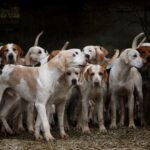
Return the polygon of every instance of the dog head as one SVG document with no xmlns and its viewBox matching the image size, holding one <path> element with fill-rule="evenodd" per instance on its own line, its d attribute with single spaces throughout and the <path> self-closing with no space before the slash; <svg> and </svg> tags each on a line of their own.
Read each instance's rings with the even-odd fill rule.
<svg viewBox="0 0 150 150">
<path fill-rule="evenodd" d="M 78 68 L 70 67 L 72 68 L 68 68 L 66 74 L 66 79 L 68 83 L 69 86 L 73 85 L 74 86 L 78 85 L 78 83 L 80 76 L 81 70 L 82 69 Z"/>
<path fill-rule="evenodd" d="M 139 47 L 137 48 L 138 52 L 139 52 L 141 57 L 142 57 L 144 63 L 150 63 L 150 43 L 144 43 Z"/>
<path fill-rule="evenodd" d="M 42 48 L 38 46 L 34 46 L 30 48 L 25 57 L 25 61 L 26 65 L 34 65 L 38 63 L 43 59 L 48 56 L 48 52 L 47 52 Z"/>
<path fill-rule="evenodd" d="M 21 48 L 16 44 L 10 43 L 12 44 L 7 44 L 2 46 L 0 52 L 2 64 L 21 64 L 21 59 L 23 52 Z"/>
<path fill-rule="evenodd" d="M 85 68 L 83 75 L 86 80 L 92 83 L 93 87 L 100 87 L 102 85 L 103 81 L 106 82 L 107 82 L 108 78 L 108 74 L 107 73 L 106 68 L 100 65 L 95 65 L 91 64 Z"/>
<path fill-rule="evenodd" d="M 90 62 L 92 60 L 96 60 L 98 62 L 104 61 L 103 60 L 106 55 L 108 55 L 108 51 L 104 48 L 99 46 L 87 46 L 83 48 L 83 51 L 87 60 Z"/>
<path fill-rule="evenodd" d="M 84 55 L 81 51 L 80 49 L 70 49 L 68 50 L 64 50 L 60 51 L 58 55 L 56 55 L 53 59 L 52 58 L 49 62 L 53 64 L 59 69 L 63 72 L 66 72 L 66 69 L 70 67 L 79 67 L 79 66 L 81 67 L 86 65 L 86 60 Z"/>
<path fill-rule="evenodd" d="M 124 63 L 132 67 L 142 68 L 141 67 L 143 66 L 143 62 L 141 56 L 140 58 L 140 53 L 136 50 L 131 48 L 127 48 L 129 49 L 126 49 L 121 53 L 120 58 Z"/>
</svg>

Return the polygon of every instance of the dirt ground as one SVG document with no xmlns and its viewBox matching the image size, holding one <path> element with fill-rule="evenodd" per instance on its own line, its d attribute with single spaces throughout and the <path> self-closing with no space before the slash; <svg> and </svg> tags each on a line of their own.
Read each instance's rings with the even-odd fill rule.
<svg viewBox="0 0 150 150">
<path fill-rule="evenodd" d="M 52 134 L 55 136 L 56 140 L 52 142 L 46 142 L 42 140 L 36 141 L 34 140 L 34 136 L 27 133 L 26 133 L 19 135 L 7 136 L 1 135 L 0 138 L 0 150 L 42 150 L 81 150 L 79 149 L 87 150 L 112 149 L 116 150 L 117 149 L 130 150 L 128 149 L 135 150 L 133 149 L 139 150 L 143 149 L 147 150 L 150 149 L 150 128 L 140 128 L 134 129 L 122 128 L 115 130 L 108 130 L 108 133 L 104 135 L 99 133 L 97 128 L 93 128 L 95 129 L 92 129 L 92 135 L 90 136 L 83 135 L 79 130 L 72 129 L 68 132 L 69 136 L 69 138 L 65 140 L 64 139 L 60 139 L 58 132 L 59 131 L 52 131 Z"/>
</svg>

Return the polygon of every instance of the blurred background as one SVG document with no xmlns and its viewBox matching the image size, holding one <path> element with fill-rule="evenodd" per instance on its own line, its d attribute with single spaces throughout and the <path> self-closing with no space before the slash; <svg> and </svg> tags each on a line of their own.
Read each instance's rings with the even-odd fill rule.
<svg viewBox="0 0 150 150">
<path fill-rule="evenodd" d="M 130 47 L 133 39 L 137 34 L 144 31 L 149 39 L 150 15 L 150 2 L 145 0 L 138 1 L 134 0 L 124 0 L 120 1 L 114 0 L 109 1 L 103 0 L 61 0 L 41 0 L 37 1 L 27 0 L 1 0 L 0 7 L 0 43 L 4 43 L 13 42 L 20 45 L 25 52 L 33 45 L 36 35 L 43 30 L 44 32 L 39 41 L 39 46 L 43 47 L 49 51 L 56 49 L 60 49 L 67 40 L 70 41 L 69 48 L 82 48 L 87 45 L 101 45 L 108 49 L 111 53 L 113 49 L 117 48 L 122 49 Z"/>
</svg>

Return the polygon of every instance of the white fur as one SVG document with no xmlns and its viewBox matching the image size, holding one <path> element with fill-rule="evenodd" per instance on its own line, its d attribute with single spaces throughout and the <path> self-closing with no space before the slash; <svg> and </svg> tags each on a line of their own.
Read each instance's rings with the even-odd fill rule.
<svg viewBox="0 0 150 150">
<path fill-rule="evenodd" d="M 142 59 L 139 55 L 139 52 L 134 49 L 127 49 L 123 51 L 118 59 L 117 59 L 110 72 L 109 83 L 109 88 L 111 95 L 111 105 L 112 109 L 111 114 L 111 123 L 110 127 L 112 128 L 116 128 L 116 95 L 120 94 L 118 95 L 122 96 L 127 95 L 128 100 L 129 116 L 129 127 L 131 127 L 135 128 L 133 113 L 134 107 L 134 92 L 135 88 L 137 89 L 139 97 L 140 97 L 140 101 L 142 104 L 142 96 L 143 98 L 142 89 L 142 79 L 140 74 L 136 68 L 135 67 L 139 68 L 142 67 L 143 63 L 142 64 Z M 120 125 L 124 125 L 124 108 L 120 108 L 122 109 L 121 119 L 120 120 Z M 121 98 L 120 102 L 122 103 L 123 101 Z"/>
</svg>

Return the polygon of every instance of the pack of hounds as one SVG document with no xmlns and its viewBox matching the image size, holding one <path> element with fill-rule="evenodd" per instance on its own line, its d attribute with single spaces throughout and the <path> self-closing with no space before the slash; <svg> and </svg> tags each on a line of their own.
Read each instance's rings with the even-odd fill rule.
<svg viewBox="0 0 150 150">
<path fill-rule="evenodd" d="M 98 125 L 100 133 L 105 133 L 106 135 L 108 129 L 115 129 L 121 126 L 128 125 L 129 128 L 136 128 L 136 120 L 139 120 L 141 126 L 145 126 L 148 124 L 147 120 L 150 106 L 149 98 L 150 80 L 150 43 L 145 43 L 146 39 L 144 33 L 138 34 L 133 40 L 131 48 L 128 48 L 121 51 L 116 49 L 112 57 L 108 57 L 109 52 L 103 46 L 85 46 L 82 50 L 75 48 L 67 49 L 69 42 L 66 42 L 62 49 L 58 50 L 53 50 L 50 54 L 44 49 L 38 45 L 39 38 L 43 32 L 41 32 L 36 37 L 34 46 L 29 49 L 24 58 L 23 55 L 23 51 L 19 45 L 11 43 L 1 45 L 0 50 L 0 109 L 1 133 L 13 134 L 16 133 L 21 133 L 26 130 L 30 133 L 34 134 L 36 139 L 44 138 L 46 141 L 55 140 L 50 131 L 54 129 L 53 128 L 58 126 L 61 138 L 67 138 L 68 136 L 66 132 L 68 130 L 73 126 L 79 129 L 85 134 L 91 134 L 90 124 L 94 124 Z M 143 39 L 139 42 L 142 37 Z"/>
</svg>

